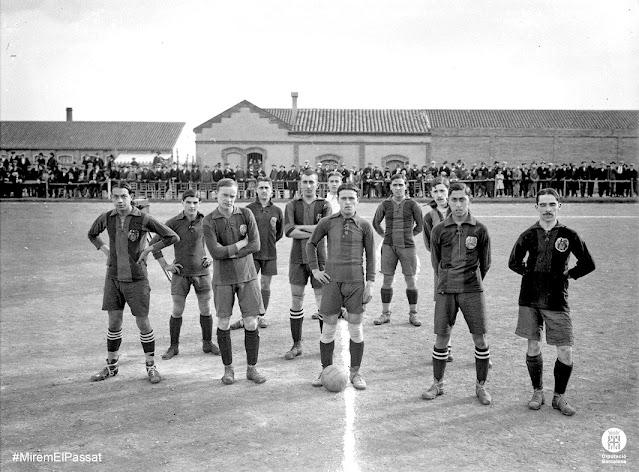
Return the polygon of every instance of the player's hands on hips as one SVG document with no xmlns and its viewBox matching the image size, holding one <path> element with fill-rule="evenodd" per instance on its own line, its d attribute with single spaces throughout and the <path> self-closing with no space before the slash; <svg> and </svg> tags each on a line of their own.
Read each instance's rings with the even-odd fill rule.
<svg viewBox="0 0 639 472">
<path fill-rule="evenodd" d="M 212 263 L 212 259 L 207 256 L 204 256 L 202 259 L 202 266 L 206 268 L 210 267 Z"/>
<path fill-rule="evenodd" d="M 139 264 L 145 261 L 147 256 L 152 250 L 150 246 L 146 248 L 140 253 L 139 259 L 138 257 L 137 263 Z"/>
<path fill-rule="evenodd" d="M 312 269 L 312 273 L 314 278 L 323 284 L 328 284 L 330 281 L 330 276 L 324 271 L 322 271 L 318 269 Z"/>
<path fill-rule="evenodd" d="M 168 264 L 165 268 L 166 271 L 172 273 L 176 274 L 180 274 L 182 269 L 183 269 L 183 265 L 178 263 L 174 263 L 172 264 Z"/>
<path fill-rule="evenodd" d="M 109 262 L 110 254 L 110 250 L 109 246 L 105 245 L 101 245 L 100 249 L 106 256 L 106 263 L 108 266 Z"/>
</svg>

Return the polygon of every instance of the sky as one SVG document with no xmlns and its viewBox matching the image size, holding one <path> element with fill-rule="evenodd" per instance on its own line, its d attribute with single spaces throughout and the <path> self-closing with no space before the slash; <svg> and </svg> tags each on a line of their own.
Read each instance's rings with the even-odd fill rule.
<svg viewBox="0 0 639 472">
<path fill-rule="evenodd" d="M 67 107 L 72 107 L 75 121 L 186 121 L 185 131 L 177 145 L 181 161 L 195 152 L 193 128 L 245 99 L 262 108 L 291 108 L 291 91 L 299 92 L 299 108 L 588 109 L 639 109 L 639 0 L 537 0 L 233 0 L 1 0 L 0 5 L 0 120 L 65 121 Z"/>
</svg>

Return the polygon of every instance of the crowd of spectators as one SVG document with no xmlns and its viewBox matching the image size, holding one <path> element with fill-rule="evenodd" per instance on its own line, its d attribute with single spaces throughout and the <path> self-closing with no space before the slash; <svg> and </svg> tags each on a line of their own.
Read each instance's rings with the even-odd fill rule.
<svg viewBox="0 0 639 472">
<path fill-rule="evenodd" d="M 511 165 L 496 161 L 491 165 L 483 162 L 469 166 L 459 160 L 455 162 L 444 161 L 440 166 L 434 161 L 428 166 L 396 164 L 393 169 L 369 163 L 364 169 L 348 168 L 343 164 L 317 163 L 315 167 L 321 184 L 327 182 L 328 174 L 336 170 L 342 174 L 344 182 L 349 181 L 361 187 L 363 198 L 384 198 L 390 195 L 390 185 L 392 174 L 401 173 L 406 177 L 411 197 L 428 197 L 432 180 L 439 176 L 447 176 L 451 182 L 462 181 L 468 183 L 474 197 L 501 198 L 534 198 L 539 188 L 550 187 L 556 189 L 562 197 L 632 197 L 638 195 L 637 170 L 634 163 L 596 161 L 556 165 L 545 161 Z M 40 153 L 32 162 L 23 154 L 11 153 L 0 165 L 1 196 L 28 196 L 56 198 L 84 197 L 89 198 L 101 198 L 106 191 L 108 179 L 153 183 L 158 188 L 167 190 L 180 184 L 211 189 L 223 178 L 231 178 L 238 181 L 242 198 L 254 198 L 257 177 L 266 176 L 272 180 L 276 198 L 290 198 L 296 195 L 300 172 L 312 167 L 308 160 L 299 166 L 272 165 L 270 170 L 265 170 L 259 161 L 250 160 L 247 168 L 218 163 L 211 168 L 207 164 L 201 169 L 196 163 L 179 165 L 163 159 L 158 155 L 149 166 L 133 161 L 129 164 L 117 166 L 112 154 L 105 163 L 101 158 L 84 155 L 80 164 L 60 165 L 53 152 L 47 157 Z"/>
</svg>

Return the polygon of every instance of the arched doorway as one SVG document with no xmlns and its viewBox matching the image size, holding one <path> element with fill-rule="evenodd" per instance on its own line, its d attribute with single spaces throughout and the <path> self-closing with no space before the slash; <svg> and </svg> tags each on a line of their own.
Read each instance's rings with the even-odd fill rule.
<svg viewBox="0 0 639 472">
<path fill-rule="evenodd" d="M 254 170 L 256 170 L 260 168 L 263 168 L 263 163 L 264 157 L 262 153 L 258 152 L 250 152 L 248 153 L 247 154 L 247 169 L 251 167 L 252 166 Z"/>
</svg>

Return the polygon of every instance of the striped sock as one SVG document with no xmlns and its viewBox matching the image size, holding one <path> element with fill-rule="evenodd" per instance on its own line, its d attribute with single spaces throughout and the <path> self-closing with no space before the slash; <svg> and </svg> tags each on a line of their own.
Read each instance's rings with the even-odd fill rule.
<svg viewBox="0 0 639 472">
<path fill-rule="evenodd" d="M 445 370 L 447 364 L 448 354 L 448 348 L 446 347 L 440 349 L 434 346 L 432 354 L 433 364 L 433 373 L 434 379 L 438 382 L 442 380 L 444 376 Z"/>
<path fill-rule="evenodd" d="M 478 382 L 485 382 L 487 378 L 489 368 L 490 354 L 489 345 L 483 349 L 475 347 L 475 353 L 476 373 Z"/>
<path fill-rule="evenodd" d="M 292 337 L 294 343 L 301 341 L 302 335 L 302 328 L 304 316 L 304 312 L 303 309 L 297 310 L 290 309 L 290 325 Z"/>
<path fill-rule="evenodd" d="M 154 332 L 152 329 L 149 333 L 140 333 L 140 339 L 142 346 L 146 359 L 146 364 L 150 366 L 154 364 L 155 339 Z"/>
<path fill-rule="evenodd" d="M 109 361 L 113 360 L 118 359 L 119 355 L 119 350 L 122 340 L 122 328 L 116 331 L 113 331 L 109 328 L 107 332 L 107 358 Z"/>
</svg>

